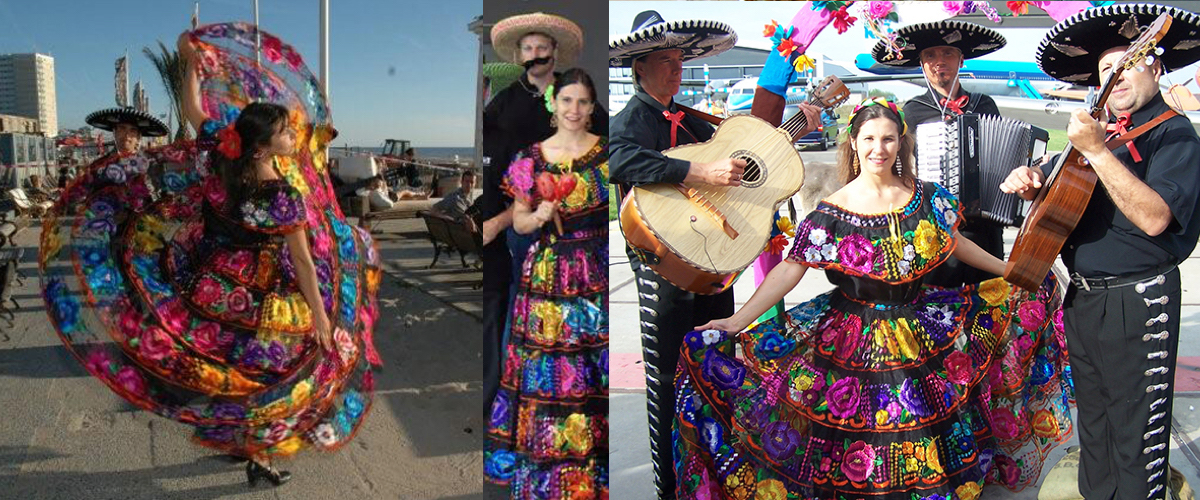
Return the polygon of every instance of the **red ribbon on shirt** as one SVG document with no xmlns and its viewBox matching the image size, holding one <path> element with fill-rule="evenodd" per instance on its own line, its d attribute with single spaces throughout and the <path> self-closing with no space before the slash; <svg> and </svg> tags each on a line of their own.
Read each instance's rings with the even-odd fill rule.
<svg viewBox="0 0 1200 500">
<path fill-rule="evenodd" d="M 1131 123 L 1130 115 L 1127 113 L 1118 116 L 1116 123 L 1110 123 L 1106 125 L 1106 130 L 1109 134 L 1105 141 L 1107 142 L 1118 136 L 1123 135 L 1128 132 L 1128 127 Z M 1127 146 L 1132 158 L 1136 162 L 1140 162 L 1142 159 L 1133 142 L 1129 142 Z"/>
<path fill-rule="evenodd" d="M 662 115 L 672 124 L 670 134 L 671 147 L 675 147 L 677 140 L 677 129 L 681 127 L 681 122 L 684 116 L 684 111 L 678 111 L 674 113 L 664 110 Z"/>
<path fill-rule="evenodd" d="M 969 99 L 967 95 L 965 94 L 954 100 L 950 100 L 947 98 L 941 98 L 940 104 L 944 106 L 948 109 L 959 115 L 963 114 L 963 107 L 967 105 Z"/>
</svg>

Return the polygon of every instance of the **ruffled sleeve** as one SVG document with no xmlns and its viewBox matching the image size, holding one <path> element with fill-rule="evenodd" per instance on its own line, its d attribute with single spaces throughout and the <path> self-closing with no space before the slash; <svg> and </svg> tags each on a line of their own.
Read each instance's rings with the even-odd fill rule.
<svg viewBox="0 0 1200 500">
<path fill-rule="evenodd" d="M 283 181 L 275 181 L 262 185 L 248 196 L 237 210 L 238 222 L 252 230 L 270 233 L 287 233 L 303 228 L 307 219 L 303 197 L 297 190 Z"/>
<path fill-rule="evenodd" d="M 823 201 L 797 228 L 795 241 L 788 255 L 789 260 L 811 267 L 893 283 L 902 283 L 917 279 L 945 261 L 955 248 L 954 234 L 962 216 L 959 201 L 941 186 L 933 183 L 924 183 L 908 205 L 899 211 L 886 214 L 857 214 Z"/>
</svg>

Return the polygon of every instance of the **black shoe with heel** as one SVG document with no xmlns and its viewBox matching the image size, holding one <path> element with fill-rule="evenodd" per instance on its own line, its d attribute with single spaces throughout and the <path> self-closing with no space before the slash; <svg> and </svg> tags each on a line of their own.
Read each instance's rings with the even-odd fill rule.
<svg viewBox="0 0 1200 500">
<path fill-rule="evenodd" d="M 274 486 L 278 486 L 289 481 L 291 477 L 291 473 L 287 471 L 282 471 L 269 466 L 265 467 L 252 460 L 247 461 L 246 472 L 248 483 L 250 487 L 255 487 L 259 479 L 265 479 L 271 482 Z"/>
</svg>

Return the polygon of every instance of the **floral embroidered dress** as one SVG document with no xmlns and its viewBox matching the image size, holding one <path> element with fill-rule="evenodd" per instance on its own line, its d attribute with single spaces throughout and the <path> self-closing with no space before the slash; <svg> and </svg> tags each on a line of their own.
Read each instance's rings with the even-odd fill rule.
<svg viewBox="0 0 1200 500">
<path fill-rule="evenodd" d="M 216 144 L 206 137 L 122 157 L 114 156 L 98 161 L 67 189 L 44 223 L 39 265 L 48 314 L 67 349 L 113 391 L 140 408 L 195 427 L 195 442 L 227 453 L 287 456 L 309 446 L 332 451 L 350 440 L 368 412 L 372 398 L 373 377 L 369 361 L 379 363 L 371 339 L 380 269 L 371 236 L 347 224 L 337 211 L 316 203 L 286 181 L 269 181 L 250 188 L 242 203 L 232 206 L 208 163 Z M 313 315 L 299 289 L 283 235 L 293 231 L 307 232 L 324 305 L 335 329 L 336 353 L 325 353 L 312 336 Z M 277 161 L 276 168 L 286 178 L 301 168 L 290 158 Z"/>
<path fill-rule="evenodd" d="M 922 183 L 902 209 L 886 214 L 857 214 L 823 201 L 801 224 L 788 260 L 822 270 L 836 288 L 736 336 L 717 331 L 691 332 L 685 339 L 676 384 L 676 466 L 679 498 L 786 499 L 976 499 L 986 478 L 1016 489 L 1036 482 L 1046 453 L 1071 435 L 1059 299 L 1056 276 L 1049 275 L 1035 295 L 1016 288 L 999 278 L 954 290 L 921 286 L 921 277 L 951 254 L 956 245 L 953 234 L 961 215 L 958 201 L 937 184 Z"/>
<path fill-rule="evenodd" d="M 608 241 L 607 234 L 608 186 L 607 141 L 603 136 L 585 155 L 565 164 L 549 164 L 537 143 L 517 155 L 506 176 L 507 189 L 534 208 L 543 200 L 534 181 L 545 172 L 558 185 L 573 177 L 573 188 L 558 201 L 563 231 L 560 235 L 552 223 L 545 226 L 524 260 L 522 278 L 513 308 L 512 332 L 505 350 L 501 385 L 491 410 L 485 448 L 485 474 L 490 482 L 509 486 L 511 499 L 596 499 L 608 497 L 608 351 L 607 290 Z"/>
</svg>

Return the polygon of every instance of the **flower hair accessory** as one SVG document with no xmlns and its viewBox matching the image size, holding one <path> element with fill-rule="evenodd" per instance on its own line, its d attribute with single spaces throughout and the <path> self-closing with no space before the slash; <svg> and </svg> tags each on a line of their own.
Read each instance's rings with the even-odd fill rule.
<svg viewBox="0 0 1200 500">
<path fill-rule="evenodd" d="M 555 88 L 553 82 L 547 86 L 543 96 L 544 98 L 546 108 L 548 112 L 552 114 L 555 112 L 554 103 L 554 90 Z"/>
<path fill-rule="evenodd" d="M 231 160 L 239 158 L 242 154 L 242 147 L 240 137 L 235 128 L 234 123 L 230 123 L 229 125 L 221 129 L 217 133 L 217 137 L 219 141 L 218 150 L 221 153 L 227 158 Z"/>
<path fill-rule="evenodd" d="M 881 96 L 877 96 L 863 101 L 854 108 L 850 115 L 847 123 L 852 127 L 855 118 L 858 112 L 864 108 L 876 105 L 885 106 L 896 114 L 903 125 L 903 129 L 901 135 L 907 134 L 907 123 L 906 123 L 903 110 L 896 105 L 895 102 L 889 100 L 885 97 Z M 853 128 L 850 133 L 853 134 Z"/>
</svg>

